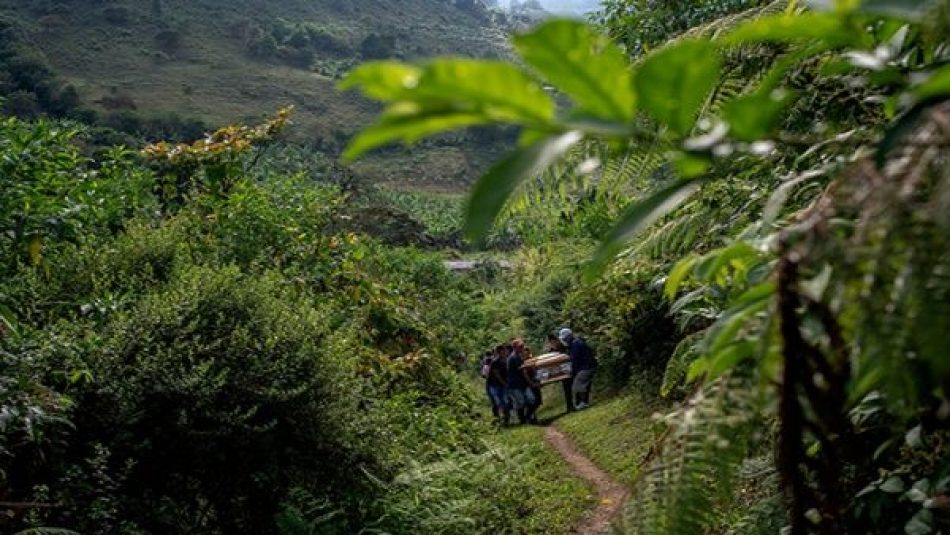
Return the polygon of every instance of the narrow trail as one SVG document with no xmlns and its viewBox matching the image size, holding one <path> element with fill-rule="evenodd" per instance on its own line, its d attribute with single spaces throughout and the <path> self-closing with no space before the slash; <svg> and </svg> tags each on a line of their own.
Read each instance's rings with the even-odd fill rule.
<svg viewBox="0 0 950 535">
<path fill-rule="evenodd" d="M 629 496 L 629 490 L 613 479 L 579 451 L 572 441 L 552 424 L 544 429 L 544 437 L 547 443 L 558 452 L 576 474 L 593 485 L 596 493 L 597 505 L 573 531 L 580 535 L 599 535 L 606 534 L 609 530 L 611 522 L 621 513 L 624 504 Z"/>
</svg>

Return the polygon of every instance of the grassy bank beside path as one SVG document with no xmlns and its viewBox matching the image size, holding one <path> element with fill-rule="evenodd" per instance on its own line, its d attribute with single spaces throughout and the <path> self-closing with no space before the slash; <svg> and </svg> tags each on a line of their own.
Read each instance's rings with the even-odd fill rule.
<svg viewBox="0 0 950 535">
<path fill-rule="evenodd" d="M 638 468 L 648 453 L 656 435 L 653 415 L 664 410 L 669 405 L 665 401 L 652 397 L 637 390 L 630 390 L 610 398 L 600 399 L 595 396 L 593 405 L 586 409 L 565 415 L 563 398 L 559 388 L 549 387 L 545 389 L 545 402 L 540 413 L 542 419 L 550 420 L 576 444 L 578 448 L 598 466 L 625 485 L 631 486 L 637 475 Z"/>
<path fill-rule="evenodd" d="M 518 518 L 516 534 L 562 534 L 573 533 L 573 529 L 596 503 L 593 490 L 589 484 L 573 474 L 565 461 L 545 443 L 542 427 L 530 426 L 517 426 L 499 430 L 490 440 L 515 453 L 528 475 L 524 482 L 526 492 L 531 491 L 533 498 L 530 510 L 511 512 Z"/>
</svg>

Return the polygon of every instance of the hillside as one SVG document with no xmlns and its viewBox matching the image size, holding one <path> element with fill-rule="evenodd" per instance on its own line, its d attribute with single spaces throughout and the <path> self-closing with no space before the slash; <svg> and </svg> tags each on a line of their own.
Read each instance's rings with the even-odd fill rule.
<svg viewBox="0 0 950 535">
<path fill-rule="evenodd" d="M 415 59 L 436 55 L 500 56 L 504 40 L 490 13 L 476 3 L 445 0 L 233 0 L 189 0 L 61 1 L 1 0 L 0 15 L 14 27 L 19 41 L 42 56 L 62 82 L 76 88 L 81 103 L 126 130 L 135 129 L 135 118 L 176 116 L 213 126 L 255 119 L 288 104 L 297 108 L 293 138 L 334 154 L 355 131 L 366 125 L 377 107 L 355 94 L 341 94 L 334 88 L 340 76 L 359 61 L 388 58 Z M 413 155 L 398 150 L 360 164 L 356 169 L 379 180 L 400 181 L 408 177 L 430 182 L 472 178 L 484 153 L 460 148 L 464 140 L 448 140 Z"/>
</svg>

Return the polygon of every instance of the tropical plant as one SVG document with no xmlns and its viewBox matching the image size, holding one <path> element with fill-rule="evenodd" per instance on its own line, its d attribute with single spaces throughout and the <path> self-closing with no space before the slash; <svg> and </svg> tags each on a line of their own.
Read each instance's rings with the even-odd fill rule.
<svg viewBox="0 0 950 535">
<path fill-rule="evenodd" d="M 147 145 L 142 151 L 143 158 L 154 164 L 163 179 L 157 189 L 163 208 L 183 205 L 186 195 L 196 188 L 222 198 L 226 198 L 238 184 L 248 176 L 249 168 L 254 166 L 260 156 L 261 152 L 254 158 L 246 158 L 249 151 L 270 141 L 287 125 L 293 108 L 287 107 L 278 111 L 274 117 L 257 126 L 232 125 L 221 128 L 196 141 L 189 143 L 171 143 L 163 141 Z"/>
<path fill-rule="evenodd" d="M 408 142 L 448 129 L 477 124 L 509 123 L 523 126 L 520 147 L 490 170 L 472 190 L 465 224 L 470 237 L 480 239 L 520 185 L 550 170 L 587 140 L 601 141 L 622 155 L 657 143 L 674 148 L 668 161 L 680 178 L 652 172 L 652 193 L 636 191 L 594 255 L 588 274 L 600 274 L 619 252 L 631 259 L 653 254 L 672 261 L 697 245 L 696 236 L 676 243 L 684 228 L 707 220 L 723 243 L 705 240 L 701 249 L 678 262 L 664 282 L 673 307 L 694 330 L 669 371 L 705 385 L 691 402 L 700 405 L 710 387 L 728 392 L 724 397 L 759 400 L 743 407 L 713 406 L 709 415 L 686 409 L 671 428 L 685 430 L 658 455 L 650 472 L 663 476 L 646 485 L 643 510 L 634 511 L 630 526 L 637 532 L 680 533 L 712 526 L 731 492 L 714 495 L 707 484 L 713 478 L 729 489 L 744 456 L 751 454 L 753 424 L 713 432 L 718 420 L 734 426 L 771 407 L 780 427 L 775 438 L 791 533 L 835 533 L 860 526 L 887 532 L 893 524 L 870 525 L 860 517 L 858 490 L 876 477 L 874 463 L 901 462 L 892 440 L 918 425 L 928 438 L 945 418 L 938 408 L 948 403 L 947 374 L 935 345 L 945 327 L 946 258 L 941 213 L 946 211 L 945 131 L 939 131 L 948 95 L 945 34 L 946 7 L 906 7 L 838 1 L 826 11 L 801 10 L 795 3 L 775 2 L 683 36 L 631 63 L 619 48 L 583 24 L 555 20 L 515 39 L 515 47 L 531 72 L 505 63 L 441 60 L 418 66 L 387 62 L 361 66 L 343 84 L 388 104 L 379 121 L 351 142 L 348 158 L 393 140 Z M 904 502 L 890 501 L 891 521 L 909 530 L 934 529 L 946 520 L 937 512 L 947 452 L 941 449 L 939 461 L 913 473 L 921 482 L 912 502 L 931 504 L 906 516 Z M 853 419 L 871 394 L 885 400 L 872 426 L 856 427 Z M 575 105 L 561 112 L 534 75 L 553 86 Z M 733 169 L 778 168 L 782 174 L 760 171 L 751 185 L 736 179 Z M 880 457 L 870 462 L 861 456 L 862 445 L 873 444 Z M 649 228 L 653 236 L 631 248 L 625 244 Z M 682 282 L 694 285 L 692 292 L 679 296 Z M 749 203 L 737 205 L 735 195 L 748 195 Z M 753 81 L 735 85 L 738 73 Z M 724 383 L 730 374 L 744 380 Z"/>
<path fill-rule="evenodd" d="M 30 123 L 14 118 L 5 118 L 0 123 L 0 152 L 7 156 L 0 163 L 0 237 L 2 265 L 0 272 L 12 273 L 20 265 L 43 265 L 44 249 L 51 243 L 68 241 L 79 242 L 98 233 L 110 233 L 119 229 L 126 218 L 143 212 L 151 206 L 152 176 L 134 165 L 133 153 L 121 148 L 112 149 L 96 162 L 84 156 L 78 144 L 86 135 L 84 128 L 76 124 L 42 121 Z"/>
</svg>

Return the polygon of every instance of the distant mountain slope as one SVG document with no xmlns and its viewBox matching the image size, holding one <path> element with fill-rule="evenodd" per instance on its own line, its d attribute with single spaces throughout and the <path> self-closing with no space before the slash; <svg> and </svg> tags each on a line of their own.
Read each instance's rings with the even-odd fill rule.
<svg viewBox="0 0 950 535">
<path fill-rule="evenodd" d="M 391 57 L 418 58 L 439 54 L 485 57 L 503 55 L 504 37 L 480 2 L 471 0 L 0 0 L 0 15 L 15 25 L 23 41 L 41 51 L 58 75 L 77 89 L 80 102 L 106 116 L 147 116 L 173 113 L 217 125 L 259 117 L 291 103 L 298 109 L 294 136 L 329 151 L 337 150 L 346 139 L 371 119 L 374 106 L 355 95 L 336 92 L 337 77 L 361 60 Z M 384 180 L 400 180 L 402 175 L 418 175 L 434 167 L 442 178 L 453 179 L 472 174 L 472 154 L 449 142 L 437 148 L 412 157 L 395 150 L 389 159 L 364 164 L 364 171 Z M 423 166 L 426 160 L 435 158 L 437 166 Z"/>
</svg>

